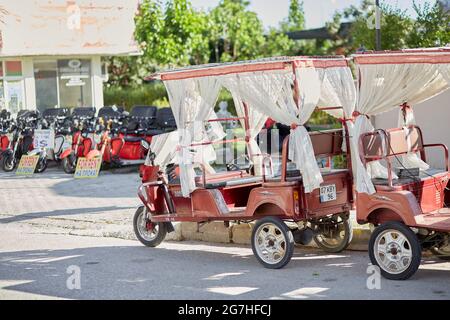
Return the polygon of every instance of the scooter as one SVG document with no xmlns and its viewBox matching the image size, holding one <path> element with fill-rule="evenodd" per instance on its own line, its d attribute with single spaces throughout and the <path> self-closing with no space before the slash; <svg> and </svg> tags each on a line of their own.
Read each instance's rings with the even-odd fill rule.
<svg viewBox="0 0 450 320">
<path fill-rule="evenodd" d="M 75 133 L 73 134 L 71 147 L 62 152 L 61 157 L 64 173 L 71 174 L 75 173 L 77 164 L 78 158 L 82 157 L 86 157 L 91 150 L 93 145 L 93 140 L 89 135 L 93 133 L 92 122 L 88 119 L 75 119 L 74 123 Z"/>
<path fill-rule="evenodd" d="M 37 155 L 39 158 L 35 171 L 37 173 L 41 173 L 45 171 L 48 165 L 46 151 L 41 149 L 33 149 L 33 133 L 36 128 L 39 117 L 39 111 L 27 111 L 18 115 L 17 122 L 13 129 L 13 137 L 9 147 L 3 154 L 3 161 L 2 166 L 4 171 L 9 172 L 13 171 L 17 167 L 23 155 Z"/>
<path fill-rule="evenodd" d="M 69 136 L 71 134 L 71 130 L 70 121 L 67 119 L 70 114 L 69 109 L 63 108 L 56 108 L 52 109 L 48 109 L 43 112 L 41 122 L 41 129 L 49 129 L 55 131 L 54 147 L 48 150 L 48 159 L 57 162 L 61 162 L 61 156 L 63 151 L 69 148 L 71 144 Z"/>
<path fill-rule="evenodd" d="M 10 139 L 8 135 L 10 133 L 11 129 L 12 121 L 10 113 L 6 110 L 2 110 L 0 113 L 0 161 L 2 158 L 3 152 L 7 150 L 9 148 L 10 144 Z"/>
</svg>

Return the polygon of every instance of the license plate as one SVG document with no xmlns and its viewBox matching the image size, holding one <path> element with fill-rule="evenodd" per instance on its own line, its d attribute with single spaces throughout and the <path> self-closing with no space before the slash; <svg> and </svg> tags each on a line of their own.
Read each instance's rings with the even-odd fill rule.
<svg viewBox="0 0 450 320">
<path fill-rule="evenodd" d="M 320 188 L 320 199 L 321 203 L 331 202 L 332 201 L 336 201 L 337 199 L 336 185 L 327 185 L 329 186 L 324 186 Z"/>
</svg>

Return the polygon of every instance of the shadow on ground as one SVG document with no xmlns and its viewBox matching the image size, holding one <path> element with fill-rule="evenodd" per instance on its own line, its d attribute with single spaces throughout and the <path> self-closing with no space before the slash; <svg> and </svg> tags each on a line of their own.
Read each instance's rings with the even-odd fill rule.
<svg viewBox="0 0 450 320">
<path fill-rule="evenodd" d="M 414 292 L 420 292 L 419 299 L 448 299 L 449 271 L 435 270 L 421 270 L 415 278 L 407 282 L 393 282 L 383 281 L 383 291 L 371 291 L 366 288 L 366 254 L 341 254 L 332 256 L 314 251 L 297 252 L 292 262 L 284 270 L 270 270 L 262 268 L 253 256 L 250 248 L 227 246 L 215 246 L 195 243 L 173 244 L 165 244 L 164 248 L 150 249 L 127 242 L 127 246 L 94 247 L 65 250 L 42 250 L 7 252 L 0 253 L 0 286 L 4 294 L 11 292 L 19 292 L 74 299 L 251 299 L 390 299 L 394 297 L 405 297 Z M 70 266 L 79 267 L 81 272 L 81 290 L 68 290 L 66 283 L 69 275 L 67 271 Z M 424 284 L 437 283 L 433 292 L 418 289 Z"/>
</svg>

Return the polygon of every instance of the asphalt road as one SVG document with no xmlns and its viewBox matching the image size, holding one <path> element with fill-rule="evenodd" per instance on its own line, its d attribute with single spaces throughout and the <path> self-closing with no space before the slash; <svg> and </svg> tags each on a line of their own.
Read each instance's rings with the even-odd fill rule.
<svg viewBox="0 0 450 320">
<path fill-rule="evenodd" d="M 135 241 L 106 238 L 83 237 L 60 234 L 43 234 L 44 230 L 10 224 L 0 224 L 0 299 L 44 299 L 48 298 L 79 299 L 175 299 L 179 300 L 202 299 L 371 299 L 434 299 L 450 299 L 450 264 L 431 260 L 424 261 L 419 272 L 410 280 L 405 282 L 393 282 L 381 279 L 381 290 L 367 290 L 367 276 L 368 258 L 365 252 L 347 252 L 337 255 L 328 255 L 312 249 L 298 248 L 292 261 L 285 269 L 276 271 L 263 269 L 253 256 L 250 247 L 167 242 L 157 249 L 145 248 Z M 81 286 L 77 290 L 77 278 Z"/>
</svg>

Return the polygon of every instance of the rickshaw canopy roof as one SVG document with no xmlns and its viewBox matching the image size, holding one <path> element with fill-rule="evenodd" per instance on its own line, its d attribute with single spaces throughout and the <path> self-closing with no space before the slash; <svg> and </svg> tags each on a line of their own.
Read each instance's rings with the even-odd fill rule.
<svg viewBox="0 0 450 320">
<path fill-rule="evenodd" d="M 164 81 L 190 79 L 203 77 L 220 76 L 235 74 L 254 72 L 283 70 L 291 68 L 313 67 L 316 68 L 348 67 L 348 59 L 343 56 L 306 57 L 298 57 L 276 57 L 253 60 L 236 62 L 208 64 L 185 67 L 183 68 L 171 69 L 153 74 L 146 78 L 148 80 L 160 80 Z"/>
</svg>

